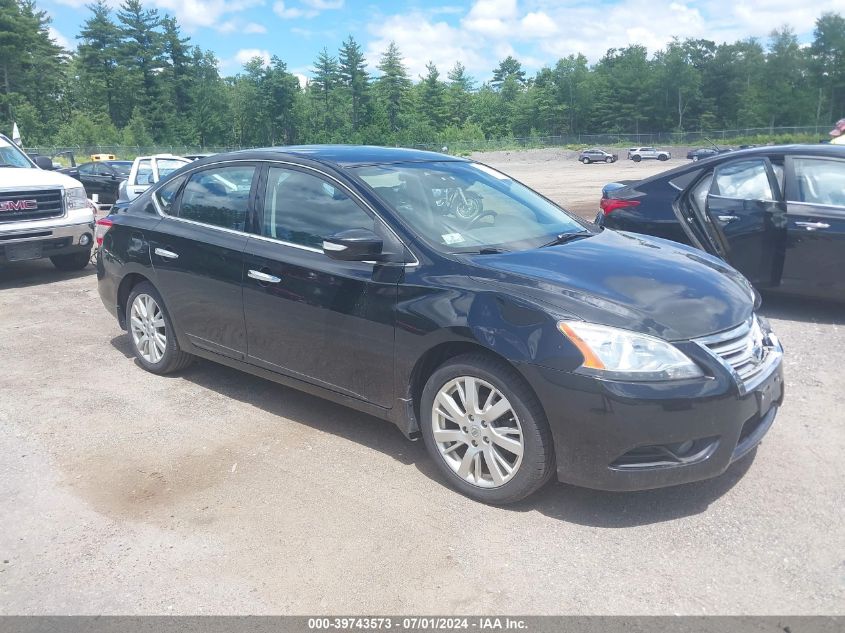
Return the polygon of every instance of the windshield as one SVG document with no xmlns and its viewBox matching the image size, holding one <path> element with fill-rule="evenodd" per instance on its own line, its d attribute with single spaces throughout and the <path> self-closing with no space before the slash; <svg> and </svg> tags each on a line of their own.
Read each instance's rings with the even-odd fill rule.
<svg viewBox="0 0 845 633">
<path fill-rule="evenodd" d="M 499 172 L 481 164 L 469 162 L 432 162 L 381 165 L 353 168 L 354 172 L 427 242 L 443 252 L 478 252 L 486 249 L 521 250 L 539 247 L 563 234 L 584 232 L 586 228 L 567 213 L 528 188 Z"/>
<path fill-rule="evenodd" d="M 0 138 L 0 167 L 33 168 L 33 165 L 18 147 L 2 138 Z"/>
<path fill-rule="evenodd" d="M 128 161 L 113 161 L 108 163 L 113 169 L 117 175 L 124 176 L 128 177 L 130 173 L 132 165 L 132 162 Z"/>
<path fill-rule="evenodd" d="M 187 164 L 191 161 L 184 159 L 157 159 L 157 163 L 159 175 L 159 179 L 162 179 L 166 176 Z"/>
</svg>

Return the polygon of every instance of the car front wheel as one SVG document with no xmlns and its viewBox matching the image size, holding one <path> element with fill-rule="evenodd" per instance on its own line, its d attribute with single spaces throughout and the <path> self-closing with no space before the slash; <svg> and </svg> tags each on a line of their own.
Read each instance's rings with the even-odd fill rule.
<svg viewBox="0 0 845 633">
<path fill-rule="evenodd" d="M 132 349 L 139 363 L 150 372 L 158 374 L 167 374 L 187 367 L 193 361 L 193 356 L 181 350 L 176 337 L 172 321 L 166 310 L 161 295 L 150 282 L 142 282 L 134 287 L 127 301 L 126 312 Z"/>
<path fill-rule="evenodd" d="M 635 162 L 639 162 L 642 160 L 641 156 L 637 155 L 633 155 L 632 160 Z"/>
<path fill-rule="evenodd" d="M 607 163 L 611 163 L 613 162 L 613 158 L 611 157 L 606 157 L 605 162 Z"/>
<path fill-rule="evenodd" d="M 426 383 L 421 399 L 420 424 L 425 443 L 438 468 L 450 484 L 465 495 L 484 503 L 503 504 L 515 502 L 528 496 L 542 486 L 554 473 L 554 456 L 552 440 L 544 412 L 532 391 L 517 372 L 503 363 L 482 355 L 471 354 L 456 358 L 436 370 Z"/>
</svg>

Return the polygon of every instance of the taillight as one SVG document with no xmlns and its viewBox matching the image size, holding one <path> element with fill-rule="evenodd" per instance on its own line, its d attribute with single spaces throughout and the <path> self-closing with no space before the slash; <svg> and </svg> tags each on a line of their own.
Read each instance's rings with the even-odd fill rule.
<svg viewBox="0 0 845 633">
<path fill-rule="evenodd" d="M 113 222 L 109 217 L 104 217 L 96 220 L 96 228 L 95 232 L 97 247 L 102 246 L 104 235 L 113 224 Z"/>
<path fill-rule="evenodd" d="M 608 215 L 613 211 L 618 209 L 638 206 L 641 202 L 637 200 L 625 199 L 602 198 L 600 201 L 600 206 L 605 216 Z"/>
</svg>

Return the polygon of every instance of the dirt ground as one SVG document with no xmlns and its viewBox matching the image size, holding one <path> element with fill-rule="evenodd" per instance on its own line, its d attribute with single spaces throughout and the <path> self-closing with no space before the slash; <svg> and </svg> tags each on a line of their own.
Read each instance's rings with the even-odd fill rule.
<svg viewBox="0 0 845 633">
<path fill-rule="evenodd" d="M 667 161 L 647 160 L 637 163 L 627 160 L 625 150 L 612 150 L 619 154 L 619 160 L 613 164 L 599 163 L 584 165 L 577 161 L 577 153 L 569 150 L 552 148 L 539 150 L 517 151 L 504 151 L 472 154 L 472 158 L 487 164 L 508 174 L 539 191 L 565 208 L 591 221 L 598 211 L 602 185 L 619 180 L 638 180 L 687 163 L 686 150 L 680 151 Z"/>
<path fill-rule="evenodd" d="M 755 453 L 715 480 L 642 493 L 602 493 L 554 483 L 519 505 L 501 509 L 474 503 L 444 486 L 420 442 L 408 442 L 391 424 L 209 362 L 199 362 L 175 377 L 159 377 L 144 371 L 131 360 L 127 338 L 101 304 L 92 267 L 78 274 L 60 273 L 45 261 L 0 268 L 0 501 L 0 614 L 308 614 L 325 613 L 508 614 L 816 614 L 845 612 L 844 476 L 845 310 L 834 305 L 766 298 L 764 310 L 786 346 L 786 401 L 772 430 Z M 572 208 L 597 199 L 597 187 L 605 182 L 670 167 L 655 163 L 582 166 L 543 153 L 484 157 Z"/>
</svg>

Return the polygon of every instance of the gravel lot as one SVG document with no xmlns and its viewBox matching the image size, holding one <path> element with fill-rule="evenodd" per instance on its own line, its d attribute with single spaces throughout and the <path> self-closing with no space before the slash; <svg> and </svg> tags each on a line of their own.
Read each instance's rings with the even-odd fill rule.
<svg viewBox="0 0 845 633">
<path fill-rule="evenodd" d="M 756 453 L 716 480 L 656 491 L 622 494 L 596 492 L 554 483 L 521 505 L 499 509 L 474 503 L 444 487 L 420 442 L 410 443 L 388 423 L 203 360 L 176 377 L 156 377 L 131 361 L 127 338 L 100 303 L 92 267 L 79 274 L 59 273 L 46 261 L 0 268 L 0 480 L 0 614 L 192 613 L 268 613 L 769 614 L 845 613 L 845 551 L 843 458 L 845 451 L 845 311 L 841 306 L 768 298 L 764 307 L 786 347 L 787 400 L 773 429 Z M 591 217 L 603 182 L 664 170 L 671 165 L 652 163 L 584 166 L 546 151 L 488 155 L 484 159 Z"/>
</svg>

